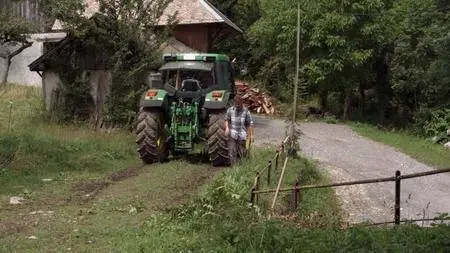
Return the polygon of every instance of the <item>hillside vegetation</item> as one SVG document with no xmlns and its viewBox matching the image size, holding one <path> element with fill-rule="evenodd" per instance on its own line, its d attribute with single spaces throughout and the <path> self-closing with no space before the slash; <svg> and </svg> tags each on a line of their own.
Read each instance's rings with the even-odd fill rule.
<svg viewBox="0 0 450 253">
<path fill-rule="evenodd" d="M 0 91 L 0 115 L 4 118 L 9 118 L 9 100 L 13 102 L 11 129 L 3 121 L 0 133 L 1 180 L 0 199 L 0 251 L 9 252 L 267 252 L 405 251 L 434 252 L 449 252 L 448 238 L 450 227 L 441 224 L 431 228 L 421 228 L 409 225 L 393 228 L 370 228 L 362 227 L 348 228 L 342 220 L 338 201 L 331 189 L 303 191 L 299 210 L 289 213 L 289 193 L 280 195 L 272 220 L 267 219 L 267 208 L 272 198 L 272 194 L 261 196 L 255 207 L 248 208 L 249 190 L 256 174 L 274 154 L 273 148 L 255 150 L 251 159 L 231 168 L 215 169 L 194 160 L 173 160 L 168 163 L 142 167 L 137 163 L 132 133 L 119 131 L 108 134 L 91 131 L 82 126 L 53 124 L 42 110 L 40 93 L 37 89 L 10 85 Z M 310 161 L 300 158 L 292 158 L 288 164 L 283 187 L 291 186 L 297 180 L 302 184 L 324 183 L 329 181 Z M 280 170 L 274 172 L 269 186 L 262 177 L 262 188 L 274 188 Z M 24 197 L 23 204 L 13 206 L 8 203 L 11 196 Z"/>
<path fill-rule="evenodd" d="M 248 68 L 245 78 L 255 80 L 270 91 L 282 102 L 290 103 L 293 99 L 293 86 L 295 75 L 295 65 L 297 22 L 297 3 L 300 8 L 300 88 L 299 97 L 307 101 L 319 96 L 319 105 L 323 111 L 330 112 L 343 119 L 357 120 L 399 128 L 405 128 L 421 136 L 441 136 L 450 126 L 450 42 L 449 1 L 437 0 L 345 0 L 338 1 L 319 0 L 210 0 L 246 31 L 241 37 L 224 37 L 216 47 L 216 51 L 225 52 L 238 59 L 239 64 Z"/>
</svg>

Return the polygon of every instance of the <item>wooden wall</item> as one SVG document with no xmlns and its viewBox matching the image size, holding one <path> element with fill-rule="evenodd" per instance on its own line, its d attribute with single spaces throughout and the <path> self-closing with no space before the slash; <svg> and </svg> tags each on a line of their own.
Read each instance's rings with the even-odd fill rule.
<svg viewBox="0 0 450 253">
<path fill-rule="evenodd" d="M 174 32 L 175 38 L 183 43 L 189 47 L 194 49 L 199 52 L 204 52 L 204 53 L 208 52 L 209 46 L 209 35 L 210 31 L 207 24 L 198 24 L 194 25 L 180 25 L 176 27 Z"/>
</svg>

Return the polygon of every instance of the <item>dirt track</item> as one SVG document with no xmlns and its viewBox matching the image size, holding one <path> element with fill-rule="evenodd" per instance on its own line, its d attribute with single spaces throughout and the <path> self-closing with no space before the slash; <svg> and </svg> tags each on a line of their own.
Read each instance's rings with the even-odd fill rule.
<svg viewBox="0 0 450 253">
<path fill-rule="evenodd" d="M 302 151 L 305 155 L 319 161 L 322 168 L 326 170 L 332 181 L 336 182 L 394 176 L 396 170 L 400 170 L 404 174 L 427 171 L 433 169 L 390 147 L 360 136 L 345 125 L 333 125 L 321 123 L 301 123 L 301 129 L 304 134 L 301 139 L 300 143 Z M 401 209 L 401 217 L 411 219 L 426 217 L 432 218 L 442 213 L 450 213 L 450 174 L 444 174 L 430 176 L 402 181 Z M 394 214 L 393 208 L 394 204 L 394 182 L 376 184 L 335 188 L 341 200 L 349 222 L 354 223 L 365 221 L 380 222 L 393 220 Z M 256 126 L 255 135 L 258 144 L 279 142 L 284 132 L 285 123 L 281 121 L 255 117 Z"/>
</svg>

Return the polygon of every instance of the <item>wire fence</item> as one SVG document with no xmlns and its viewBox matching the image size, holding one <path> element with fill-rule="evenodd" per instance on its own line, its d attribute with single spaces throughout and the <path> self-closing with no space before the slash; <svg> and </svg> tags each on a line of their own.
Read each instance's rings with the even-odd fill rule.
<svg viewBox="0 0 450 253">
<path fill-rule="evenodd" d="M 275 193 L 269 209 L 269 220 L 276 203 L 279 193 L 286 192 L 290 192 L 292 201 L 291 206 L 291 211 L 296 211 L 301 203 L 301 195 L 302 191 L 324 188 L 331 188 L 347 186 L 370 184 L 374 184 L 386 182 L 395 182 L 395 195 L 394 216 L 394 220 L 385 222 L 378 223 L 364 224 L 371 226 L 390 224 L 398 225 L 405 222 L 443 221 L 450 220 L 448 216 L 432 218 L 401 220 L 401 181 L 404 180 L 428 176 L 450 172 L 450 168 L 415 173 L 402 175 L 400 171 L 396 171 L 394 176 L 390 177 L 378 178 L 327 184 L 305 185 L 301 185 L 298 181 L 294 183 L 292 187 L 281 188 L 281 186 L 287 165 L 289 156 L 285 149 L 285 145 L 289 139 L 288 136 L 277 149 L 275 157 L 269 161 L 267 165 L 256 173 L 255 179 L 250 191 L 249 206 L 252 206 L 259 201 L 259 196 L 264 194 Z M 284 164 L 282 168 L 281 173 L 278 179 L 278 183 L 276 188 L 261 189 L 262 179 L 266 174 L 267 186 L 270 187 L 274 172 L 277 173 L 281 162 L 284 157 Z"/>
</svg>

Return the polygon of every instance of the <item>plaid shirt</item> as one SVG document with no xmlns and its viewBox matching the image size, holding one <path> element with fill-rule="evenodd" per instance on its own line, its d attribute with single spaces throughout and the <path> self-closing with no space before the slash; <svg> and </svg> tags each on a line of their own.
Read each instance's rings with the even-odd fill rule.
<svg viewBox="0 0 450 253">
<path fill-rule="evenodd" d="M 253 126 L 253 120 L 250 113 L 248 109 L 244 107 L 243 109 L 239 111 L 233 106 L 228 109 L 226 115 L 226 119 L 229 123 L 230 135 L 231 138 L 237 140 L 246 140 L 247 138 L 247 129 L 249 126 Z"/>
</svg>

